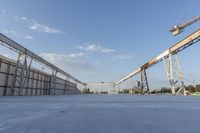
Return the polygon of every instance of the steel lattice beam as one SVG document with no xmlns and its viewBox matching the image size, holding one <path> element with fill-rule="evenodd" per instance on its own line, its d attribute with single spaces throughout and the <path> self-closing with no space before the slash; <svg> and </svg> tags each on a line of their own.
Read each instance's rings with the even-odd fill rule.
<svg viewBox="0 0 200 133">
<path fill-rule="evenodd" d="M 89 82 L 85 84 L 88 86 L 112 86 L 116 83 L 114 82 Z"/>
<path fill-rule="evenodd" d="M 200 29 L 198 29 L 198 30 L 194 32 L 185 38 L 168 49 L 154 58 L 150 60 L 150 61 L 146 63 L 142 66 L 128 75 L 124 78 L 116 82 L 115 85 L 117 85 L 125 81 L 130 78 L 139 73 L 145 69 L 147 69 L 156 64 L 169 57 L 169 54 L 173 54 L 172 55 L 177 53 L 192 45 L 200 40 Z"/>
<path fill-rule="evenodd" d="M 42 58 L 38 55 L 29 50 L 17 43 L 11 39 L 7 37 L 1 33 L 0 34 L 0 42 L 4 43 L 4 45 L 6 45 L 11 48 L 16 50 L 21 53 L 28 56 L 33 59 L 43 64 L 56 71 L 72 79 L 76 82 L 81 84 L 84 85 L 84 83 L 83 83 L 79 80 L 67 73 L 61 69 L 52 64 L 46 60 Z"/>
</svg>

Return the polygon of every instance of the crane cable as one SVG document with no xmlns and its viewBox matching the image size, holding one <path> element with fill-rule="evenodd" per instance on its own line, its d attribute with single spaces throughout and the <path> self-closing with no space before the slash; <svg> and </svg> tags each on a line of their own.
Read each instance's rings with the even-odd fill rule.
<svg viewBox="0 0 200 133">
<path fill-rule="evenodd" d="M 181 24 L 191 10 L 194 5 L 194 0 L 190 0 L 190 1 L 187 7 L 186 8 L 182 18 L 178 21 L 178 24 Z"/>
</svg>

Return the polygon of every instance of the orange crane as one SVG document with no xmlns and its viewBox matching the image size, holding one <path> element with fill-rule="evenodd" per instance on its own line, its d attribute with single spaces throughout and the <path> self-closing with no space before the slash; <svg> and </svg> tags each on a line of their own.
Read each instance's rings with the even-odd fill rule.
<svg viewBox="0 0 200 133">
<path fill-rule="evenodd" d="M 175 36 L 179 34 L 183 31 L 183 29 L 187 27 L 200 20 L 200 15 L 196 17 L 183 24 L 174 26 L 172 28 L 170 31 L 172 34 L 173 35 Z"/>
</svg>

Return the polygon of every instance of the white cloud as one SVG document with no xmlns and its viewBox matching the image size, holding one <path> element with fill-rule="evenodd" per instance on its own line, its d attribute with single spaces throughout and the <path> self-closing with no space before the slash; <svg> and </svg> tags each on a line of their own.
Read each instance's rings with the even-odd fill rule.
<svg viewBox="0 0 200 133">
<path fill-rule="evenodd" d="M 33 19 L 28 19 L 30 18 L 24 17 L 14 16 L 14 18 L 16 21 L 20 21 L 27 24 L 30 30 L 40 32 L 46 33 L 61 34 L 66 34 L 58 29 L 54 28 L 53 28 L 44 24 L 40 23 L 37 21 Z"/>
<path fill-rule="evenodd" d="M 79 53 L 63 54 L 47 53 L 43 53 L 39 55 L 45 59 L 59 67 L 69 73 L 72 74 L 78 75 L 80 73 L 92 72 L 96 70 L 96 69 L 99 64 L 95 62 L 91 62 L 85 61 L 85 54 L 83 53 Z"/>
<path fill-rule="evenodd" d="M 84 56 L 84 53 L 80 52 L 82 53 L 79 53 L 75 54 L 77 53 L 72 53 L 68 55 L 68 57 L 73 58 L 81 57 Z"/>
<path fill-rule="evenodd" d="M 20 18 L 23 20 L 27 20 L 27 18 L 25 17 Z"/>
<path fill-rule="evenodd" d="M 14 20 L 16 21 L 20 21 L 21 19 L 17 16 L 13 16 Z"/>
<path fill-rule="evenodd" d="M 2 53 L 0 56 L 2 55 L 3 56 L 10 59 L 15 59 L 17 57 L 13 55 L 8 53 Z"/>
<path fill-rule="evenodd" d="M 13 35 L 11 36 L 17 37 L 21 37 L 21 35 L 20 35 L 14 30 L 9 30 L 5 29 L 2 31 L 6 34 Z"/>
<path fill-rule="evenodd" d="M 28 35 L 23 37 L 26 39 L 33 39 L 35 37 Z"/>
<path fill-rule="evenodd" d="M 4 33 L 8 34 L 8 30 L 4 29 L 3 30 Z"/>
<path fill-rule="evenodd" d="M 6 10 L 5 9 L 1 9 L 1 12 L 4 14 L 6 14 Z"/>
<path fill-rule="evenodd" d="M 3 45 L 0 45 L 0 56 L 4 56 L 4 57 L 16 60 L 17 56 L 17 53 L 12 50 L 8 48 Z"/>
<path fill-rule="evenodd" d="M 56 58 L 60 60 L 61 59 L 67 59 L 67 60 L 71 59 L 69 60 L 74 59 L 79 59 L 79 58 L 84 56 L 84 53 L 80 52 L 82 53 L 77 53 L 63 54 L 49 53 L 43 53 L 39 55 L 47 59 L 54 58 L 52 59 Z"/>
<path fill-rule="evenodd" d="M 46 25 L 39 23 L 35 20 L 31 20 L 31 26 L 28 28 L 31 30 L 40 32 L 49 33 L 59 34 L 63 34 L 63 32 L 55 28 L 52 28 Z M 23 17 L 22 20 L 29 20 L 27 18 Z"/>
<path fill-rule="evenodd" d="M 106 53 L 110 53 L 116 51 L 113 49 L 102 47 L 98 45 L 93 43 L 94 44 L 86 44 L 82 46 L 78 46 L 77 48 L 82 50 L 94 52 Z"/>
<path fill-rule="evenodd" d="M 2 31 L 6 34 L 10 35 L 14 37 L 28 39 L 33 39 L 34 37 L 30 35 L 24 35 L 26 36 L 19 34 L 17 31 L 13 30 L 9 30 L 5 29 Z"/>
<path fill-rule="evenodd" d="M 133 59 L 134 57 L 134 55 L 132 54 L 120 54 L 118 55 L 117 55 L 113 58 L 116 60 L 122 60 Z"/>
</svg>

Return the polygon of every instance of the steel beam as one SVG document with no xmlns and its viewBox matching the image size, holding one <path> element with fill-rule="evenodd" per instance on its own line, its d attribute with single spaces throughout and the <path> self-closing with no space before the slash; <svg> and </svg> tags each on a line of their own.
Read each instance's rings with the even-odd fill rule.
<svg viewBox="0 0 200 133">
<path fill-rule="evenodd" d="M 141 71 L 141 92 L 143 94 L 143 93 L 149 93 L 149 85 L 148 85 L 148 79 L 147 79 L 146 69 L 144 69 Z M 145 89 L 146 89 L 146 90 Z M 145 90 L 145 91 L 144 91 Z"/>
<path fill-rule="evenodd" d="M 42 58 L 40 56 L 25 48 L 19 44 L 7 37 L 1 33 L 0 34 L 0 42 L 2 42 L 1 44 L 13 49 L 23 54 L 28 56 L 33 59 L 56 71 L 59 72 L 59 73 L 69 77 L 70 78 L 77 82 L 81 84 L 85 84 L 83 83 L 79 80 L 67 73 L 54 65 Z"/>
<path fill-rule="evenodd" d="M 200 29 L 197 30 L 188 36 L 171 47 L 157 56 L 146 63 L 139 68 L 134 71 L 131 73 L 127 75 L 127 76 L 120 80 L 115 83 L 117 85 L 123 82 L 137 74 L 141 72 L 142 70 L 147 69 L 156 64 L 160 62 L 164 59 L 168 58 L 170 53 L 172 54 L 172 55 L 177 53 L 194 44 L 200 40 Z"/>
<path fill-rule="evenodd" d="M 170 83 L 171 89 L 173 95 L 178 95 L 182 93 L 184 95 L 186 95 L 185 86 L 183 80 L 183 76 L 180 65 L 179 61 L 178 56 L 177 54 L 171 55 L 173 54 L 169 54 L 169 58 L 167 60 L 167 64 L 164 58 L 163 60 L 167 76 Z"/>
<path fill-rule="evenodd" d="M 57 75 L 58 71 L 54 71 L 54 69 L 51 77 L 51 94 L 56 95 L 56 83 Z"/>
<path fill-rule="evenodd" d="M 7 74 L 6 75 L 5 82 L 4 83 L 4 87 L 5 85 L 3 95 L 6 96 L 8 92 L 8 86 L 9 78 L 10 74 L 9 76 L 10 70 L 10 65 L 11 67 L 10 63 L 8 63 L 6 73 L 9 73 Z"/>
<path fill-rule="evenodd" d="M 32 64 L 32 60 L 31 58 L 29 64 L 28 61 L 27 56 L 20 53 L 19 54 L 16 65 L 15 70 L 15 71 L 12 82 L 13 82 L 11 88 L 12 91 L 11 92 L 12 94 L 10 95 L 14 95 L 15 93 L 15 91 L 18 95 L 22 95 L 23 91 L 24 88 L 26 83 L 27 83 L 27 79 L 29 78 L 31 65 Z M 20 88 L 17 91 L 16 86 Z"/>
<path fill-rule="evenodd" d="M 112 82 L 89 82 L 85 84 L 88 86 L 112 86 L 116 83 Z"/>
</svg>

